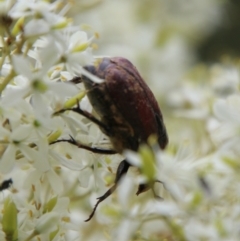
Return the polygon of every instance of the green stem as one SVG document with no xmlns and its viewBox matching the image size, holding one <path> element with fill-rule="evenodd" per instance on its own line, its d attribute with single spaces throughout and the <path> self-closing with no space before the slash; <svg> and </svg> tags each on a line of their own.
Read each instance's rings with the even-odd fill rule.
<svg viewBox="0 0 240 241">
<path fill-rule="evenodd" d="M 37 235 L 38 235 L 36 231 L 34 231 L 24 240 L 26 241 L 30 241 Z"/>
<path fill-rule="evenodd" d="M 13 69 L 12 69 L 8 75 L 0 85 L 0 96 L 2 92 L 6 87 L 15 75 L 15 73 Z"/>
</svg>

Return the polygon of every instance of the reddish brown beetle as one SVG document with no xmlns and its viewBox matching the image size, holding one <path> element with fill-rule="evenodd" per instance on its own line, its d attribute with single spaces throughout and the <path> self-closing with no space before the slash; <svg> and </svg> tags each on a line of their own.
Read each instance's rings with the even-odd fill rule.
<svg viewBox="0 0 240 241">
<path fill-rule="evenodd" d="M 104 80 L 102 83 L 96 83 L 92 81 L 87 77 L 83 75 L 82 78 L 76 78 L 71 81 L 76 83 L 82 81 L 88 91 L 87 95 L 94 109 L 101 119 L 96 118 L 89 113 L 80 109 L 79 106 L 71 110 L 83 115 L 95 123 L 101 128 L 102 132 L 108 136 L 113 146 L 113 150 L 104 150 L 97 148 L 92 148 L 77 142 L 72 138 L 71 140 L 59 140 L 56 142 L 66 141 L 85 149 L 97 153 L 112 154 L 121 153 L 126 149 L 137 151 L 141 143 L 147 143 L 149 136 L 153 134 L 157 135 L 159 145 L 163 150 L 168 143 L 168 138 L 161 111 L 153 94 L 136 69 L 131 62 L 124 58 L 118 57 L 112 58 L 103 58 L 94 65 L 86 66 L 85 69 L 94 75 Z M 124 174 L 126 174 L 131 164 L 125 159 L 119 164 L 116 175 L 115 183 L 103 196 L 99 197 L 97 202 L 92 212 L 86 222 L 92 218 L 99 203 L 106 199 L 116 188 L 119 181 Z M 139 194 L 147 189 L 147 184 L 140 184 L 137 194 Z M 62 109 L 60 112 L 66 111 Z"/>
</svg>

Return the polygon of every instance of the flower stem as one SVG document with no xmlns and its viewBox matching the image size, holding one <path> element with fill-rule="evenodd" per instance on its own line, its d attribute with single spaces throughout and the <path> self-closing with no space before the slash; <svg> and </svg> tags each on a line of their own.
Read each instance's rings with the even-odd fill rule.
<svg viewBox="0 0 240 241">
<path fill-rule="evenodd" d="M 8 75 L 0 85 L 0 96 L 2 92 L 6 87 L 15 75 L 15 73 L 13 69 L 12 69 Z"/>
<path fill-rule="evenodd" d="M 36 233 L 38 232 L 34 231 L 24 240 L 26 241 L 30 241 L 38 234 Z"/>
</svg>

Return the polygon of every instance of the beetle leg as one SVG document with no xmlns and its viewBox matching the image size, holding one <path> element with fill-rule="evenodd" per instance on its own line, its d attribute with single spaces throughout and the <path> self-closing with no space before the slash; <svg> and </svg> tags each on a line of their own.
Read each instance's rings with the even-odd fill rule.
<svg viewBox="0 0 240 241">
<path fill-rule="evenodd" d="M 81 144 L 83 143 L 77 142 L 70 134 L 70 139 L 63 139 L 57 140 L 53 142 L 50 143 L 50 145 L 60 142 L 67 142 L 78 147 L 79 148 L 80 148 L 90 151 L 94 153 L 101 154 L 107 154 L 109 155 L 118 153 L 114 150 L 110 149 L 104 149 L 93 147 L 91 147 L 87 145 Z"/>
<path fill-rule="evenodd" d="M 163 200 L 163 198 L 156 194 L 156 193 L 154 189 L 154 185 L 157 181 L 158 182 L 164 185 L 164 183 L 162 181 L 156 180 L 155 179 L 154 183 L 150 184 L 152 183 L 146 184 L 141 184 L 139 185 L 138 190 L 136 194 L 137 195 L 138 195 L 150 189 L 152 190 L 154 197 L 158 199 Z"/>
<path fill-rule="evenodd" d="M 103 123 L 98 119 L 90 113 L 86 111 L 81 109 L 79 104 L 77 101 L 77 107 L 73 108 L 68 108 L 60 110 L 54 113 L 53 115 L 57 115 L 62 113 L 66 111 L 72 111 L 77 113 L 85 117 L 97 125 L 104 130 L 105 130 L 106 133 L 109 133 L 109 128 Z"/>
<path fill-rule="evenodd" d="M 97 208 L 100 202 L 102 202 L 104 200 L 113 193 L 117 186 L 115 183 L 114 186 L 111 187 L 105 194 L 98 198 L 97 198 L 98 200 L 93 209 L 90 215 L 89 214 L 89 218 L 84 221 L 87 222 L 91 220 L 94 215 Z"/>
<path fill-rule="evenodd" d="M 164 200 L 164 198 L 160 197 L 162 196 L 157 195 L 153 187 L 151 188 L 153 193 L 153 194 L 156 199 L 160 200 Z"/>
<path fill-rule="evenodd" d="M 75 77 L 68 81 L 68 82 L 76 84 L 81 83 L 82 83 L 82 78 L 78 76 Z"/>
<path fill-rule="evenodd" d="M 150 185 L 146 184 L 139 184 L 137 193 L 135 194 L 138 195 L 150 189 Z"/>
<path fill-rule="evenodd" d="M 113 193 L 117 187 L 118 184 L 122 177 L 122 176 L 126 174 L 130 165 L 126 160 L 123 160 L 119 165 L 117 171 L 115 180 L 115 184 L 103 195 L 101 197 L 97 198 L 98 200 L 94 207 L 92 212 L 87 220 L 84 221 L 86 222 L 90 221 L 92 217 L 93 217 L 98 206 L 98 205 Z"/>
</svg>

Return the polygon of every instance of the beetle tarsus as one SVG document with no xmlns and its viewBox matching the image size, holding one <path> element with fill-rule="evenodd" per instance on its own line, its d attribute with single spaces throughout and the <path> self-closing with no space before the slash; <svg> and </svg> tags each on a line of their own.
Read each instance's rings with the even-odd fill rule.
<svg viewBox="0 0 240 241">
<path fill-rule="evenodd" d="M 154 189 L 154 187 L 153 187 L 156 182 L 161 183 L 164 187 L 164 183 L 162 181 L 156 180 L 151 184 L 140 184 L 138 188 L 138 191 L 136 193 L 137 196 L 142 193 L 148 191 L 150 189 L 152 190 L 153 194 L 156 199 L 164 200 L 161 196 L 157 195 Z"/>
<path fill-rule="evenodd" d="M 117 184 L 113 184 L 115 185 L 113 186 L 103 195 L 102 196 L 97 198 L 98 200 L 94 207 L 92 212 L 89 216 L 89 218 L 84 221 L 87 222 L 91 220 L 94 215 L 97 208 L 99 204 L 112 194 L 115 190 L 117 186 Z"/>
<path fill-rule="evenodd" d="M 155 198 L 159 200 L 159 201 L 163 201 L 165 199 L 155 193 L 156 192 L 152 189 L 154 197 Z"/>
<path fill-rule="evenodd" d="M 122 160 L 124 161 L 121 161 L 118 167 L 115 180 L 115 184 L 103 195 L 101 197 L 97 198 L 98 200 L 94 207 L 92 212 L 87 220 L 84 221 L 87 222 L 91 220 L 94 215 L 97 208 L 99 204 L 103 201 L 113 193 L 117 187 L 118 184 L 121 179 L 127 172 L 130 166 L 130 165 L 126 160 Z"/>
</svg>

